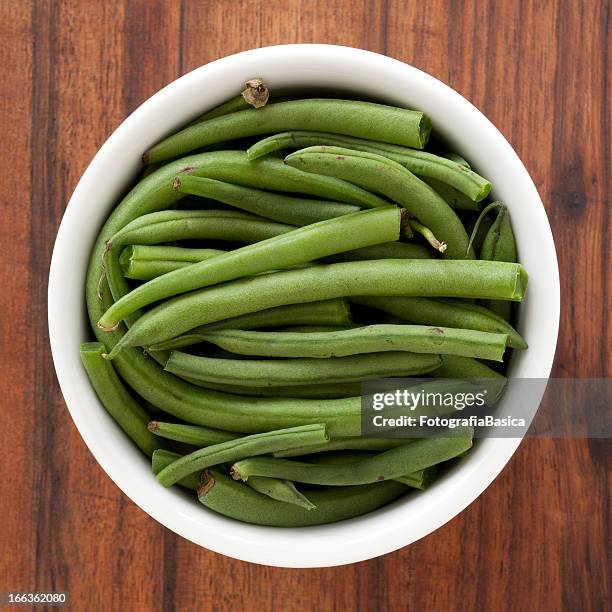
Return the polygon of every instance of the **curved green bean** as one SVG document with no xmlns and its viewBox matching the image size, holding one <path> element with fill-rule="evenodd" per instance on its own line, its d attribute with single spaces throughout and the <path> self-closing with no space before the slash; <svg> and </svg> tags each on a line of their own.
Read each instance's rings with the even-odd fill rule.
<svg viewBox="0 0 612 612">
<path fill-rule="evenodd" d="M 503 361 L 508 335 L 464 329 L 422 326 L 416 325 L 396 325 L 376 324 L 346 330 L 313 332 L 296 332 L 233 330 L 213 331 L 203 335 L 204 340 L 233 353 L 268 357 L 315 358 L 343 357 L 349 355 L 390 351 L 410 351 L 416 353 L 448 354 Z"/>
<path fill-rule="evenodd" d="M 174 180 L 174 188 L 183 193 L 195 195 L 215 200 L 272 220 L 297 226 L 301 226 L 341 216 L 358 211 L 359 207 L 354 205 L 328 201 L 300 198 L 228 183 L 203 177 L 198 177 L 187 174 L 180 174 Z"/>
<path fill-rule="evenodd" d="M 517 252 L 515 240 L 510 221 L 510 217 L 506 207 L 499 203 L 497 214 L 491 226 L 485 236 L 479 254 L 480 259 L 495 261 L 517 262 Z M 495 300 L 488 300 L 483 304 L 499 316 L 506 320 L 510 318 L 511 305 L 506 303 Z"/>
<path fill-rule="evenodd" d="M 138 244 L 147 245 L 183 239 L 217 239 L 250 243 L 261 241 L 292 231 L 295 227 L 277 223 L 239 211 L 217 210 L 171 210 L 147 214 L 131 222 L 106 242 L 104 257 L 106 275 L 113 297 L 117 301 L 131 293 L 122 273 L 118 252 L 119 248 L 127 244 Z M 129 325 L 139 316 L 137 308 L 126 315 L 126 321 Z"/>
<path fill-rule="evenodd" d="M 346 299 L 338 298 L 303 304 L 291 304 L 246 314 L 222 320 L 197 327 L 184 334 L 158 344 L 152 345 L 149 350 L 154 351 L 172 350 L 200 343 L 204 341 L 203 335 L 211 331 L 226 329 L 256 329 L 292 325 L 324 325 L 343 326 L 352 324 L 351 312 Z"/>
<path fill-rule="evenodd" d="M 93 387 L 100 401 L 106 410 L 128 436 L 146 455 L 151 456 L 154 450 L 160 447 L 160 442 L 146 429 L 150 418 L 147 412 L 135 401 L 122 384 L 111 363 L 101 357 L 105 350 L 104 344 L 96 342 L 81 343 L 80 352 L 81 360 Z"/>
<path fill-rule="evenodd" d="M 450 159 L 419 150 L 331 133 L 326 133 L 307 131 L 291 131 L 272 135 L 256 143 L 247 150 L 248 159 L 254 160 L 271 153 L 285 149 L 302 149 L 314 146 L 329 146 L 355 150 L 384 156 L 400 164 L 417 176 L 436 179 L 455 188 L 475 202 L 481 201 L 490 193 L 491 183 L 468 168 Z"/>
<path fill-rule="evenodd" d="M 208 446 L 235 439 L 241 435 L 234 433 L 195 425 L 171 423 L 156 421 L 150 421 L 148 424 L 148 430 L 157 436 L 188 444 L 195 446 Z"/>
<path fill-rule="evenodd" d="M 182 155 L 197 148 L 224 141 L 294 129 L 308 129 L 313 131 L 334 132 L 382 142 L 387 142 L 422 149 L 428 141 L 432 123 L 424 113 L 374 103 L 320 98 L 279 102 L 260 109 L 250 109 L 228 114 L 192 125 L 166 138 L 146 152 L 143 158 L 146 164 Z"/>
<path fill-rule="evenodd" d="M 527 349 L 527 344 L 518 332 L 506 321 L 485 307 L 460 300 L 449 300 L 414 297 L 388 296 L 384 297 L 374 296 L 357 296 L 350 298 L 352 302 L 381 310 L 408 322 L 419 324 L 468 329 L 500 334 L 507 334 L 509 347 L 519 349 Z"/>
<path fill-rule="evenodd" d="M 430 372 L 439 366 L 441 362 L 439 356 L 404 352 L 375 353 L 325 359 L 292 359 L 280 360 L 276 359 L 254 360 L 221 359 L 191 355 L 173 350 L 165 366 L 166 371 L 195 380 L 254 387 L 272 387 L 280 385 L 292 385 L 341 383 L 393 376 L 410 376 Z"/>
<path fill-rule="evenodd" d="M 273 499 L 283 502 L 291 504 L 310 510 L 316 507 L 307 497 L 298 491 L 290 481 L 268 478 L 252 477 L 249 481 L 248 486 L 254 490 Z M 153 453 L 152 460 L 152 472 L 157 475 L 163 469 L 181 457 L 179 454 L 168 451 L 157 450 Z M 193 473 L 180 480 L 177 484 L 190 489 L 196 490 L 200 485 L 200 474 Z"/>
<path fill-rule="evenodd" d="M 272 431 L 243 437 L 206 447 L 195 451 L 178 459 L 166 467 L 157 474 L 158 481 L 166 487 L 170 486 L 190 474 L 218 464 L 235 461 L 240 458 L 249 457 L 273 452 L 310 443 L 315 443 L 327 440 L 328 436 L 325 425 L 321 424 L 308 425 Z"/>
<path fill-rule="evenodd" d="M 396 240 L 399 236 L 402 213 L 399 208 L 389 207 L 362 211 L 339 218 L 324 221 L 291 231 L 189 266 L 155 279 L 135 289 L 117 301 L 104 315 L 97 324 L 104 329 L 111 329 L 122 320 L 144 306 L 174 295 L 270 270 L 308 262 L 337 253 L 374 244 Z M 130 233 L 127 228 L 115 236 Z M 165 213 L 154 213 L 159 216 Z"/>
<path fill-rule="evenodd" d="M 181 457 L 180 454 L 170 451 L 162 449 L 158 449 L 153 454 L 151 464 L 153 474 L 156 475 L 163 469 Z M 201 483 L 201 474 L 193 473 L 177 482 L 180 486 L 193 490 L 197 490 Z"/>
<path fill-rule="evenodd" d="M 357 185 L 385 195 L 405 208 L 436 235 L 439 240 L 447 243 L 446 256 L 459 259 L 474 257 L 473 251 L 468 249 L 469 239 L 460 220 L 452 209 L 437 193 L 403 166 L 389 159 L 379 155 L 336 147 L 312 147 L 295 152 L 285 158 L 285 164 L 310 172 L 345 179 Z"/>
<path fill-rule="evenodd" d="M 481 261 L 395 260 L 373 260 L 369 261 L 339 263 L 274 273 L 235 281 L 219 286 L 205 289 L 171 299 L 147 312 L 137 321 L 113 348 L 109 356 L 113 359 L 124 347 L 150 346 L 167 340 L 196 326 L 222 319 L 291 303 L 312 301 L 352 295 L 418 295 L 521 300 L 527 284 L 527 274 L 520 264 Z"/>
<path fill-rule="evenodd" d="M 396 447 L 354 463 L 334 465 L 323 465 L 269 457 L 254 457 L 237 461 L 232 465 L 232 478 L 247 480 L 251 476 L 266 476 L 278 478 L 286 478 L 292 481 L 325 486 L 345 486 L 367 484 L 401 477 L 452 459 L 470 449 L 472 445 L 472 434 L 457 432 L 451 437 L 434 437 L 424 438 Z"/>
<path fill-rule="evenodd" d="M 382 482 L 364 486 L 344 487 L 332 490 L 328 488 L 308 491 L 308 498 L 317 508 L 309 510 L 273 500 L 251 489 L 243 483 L 235 481 L 215 469 L 205 471 L 202 484 L 198 490 L 198 500 L 206 507 L 221 514 L 247 523 L 280 527 L 303 527 L 331 523 L 362 515 L 381 507 L 403 494 L 407 489 L 406 485 L 393 481 Z"/>
</svg>

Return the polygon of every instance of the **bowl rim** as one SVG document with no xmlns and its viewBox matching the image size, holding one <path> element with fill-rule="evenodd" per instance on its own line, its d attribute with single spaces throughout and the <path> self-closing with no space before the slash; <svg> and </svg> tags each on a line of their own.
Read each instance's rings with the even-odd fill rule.
<svg viewBox="0 0 612 612">
<path fill-rule="evenodd" d="M 270 65 L 282 75 L 289 70 L 308 80 L 315 73 L 330 79 L 357 67 L 378 79 L 394 80 L 416 91 L 416 97 L 429 95 L 437 110 L 422 109 L 433 115 L 452 105 L 454 114 L 478 130 L 478 139 L 503 159 L 518 189 L 531 207 L 529 222 L 538 232 L 544 290 L 537 287 L 536 314 L 540 309 L 547 319 L 537 332 L 540 343 L 521 357 L 517 372 L 528 369 L 532 377 L 548 378 L 552 367 L 558 334 L 560 293 L 558 266 L 553 238 L 544 207 L 529 174 L 507 140 L 484 115 L 455 90 L 417 68 L 371 51 L 335 45 L 301 44 L 263 47 L 227 56 L 193 70 L 160 90 L 127 117 L 100 148 L 80 179 L 64 213 L 53 250 L 49 276 L 48 295 L 49 337 L 58 380 L 67 406 L 78 431 L 99 464 L 126 495 L 152 517 L 176 533 L 215 552 L 246 561 L 284 567 L 325 567 L 357 562 L 392 552 L 429 534 L 455 517 L 491 484 L 511 458 L 523 438 L 484 439 L 467 461 L 421 496 L 413 496 L 410 503 L 395 502 L 374 513 L 330 525 L 295 529 L 283 529 L 248 525 L 222 517 L 196 505 L 180 492 L 161 488 L 152 478 L 143 482 L 142 472 L 151 468 L 123 436 L 114 435 L 118 428 L 101 407 L 83 369 L 76 362 L 72 352 L 78 353 L 70 327 L 70 311 L 78 317 L 75 299 L 84 307 L 83 293 L 73 289 L 67 302 L 66 288 L 83 286 L 83 266 L 75 266 L 73 248 L 80 233 L 87 206 L 104 173 L 130 146 L 130 141 L 154 117 L 165 127 L 149 137 L 152 143 L 201 111 L 202 102 L 189 96 L 231 75 L 232 85 L 251 77 L 255 66 Z M 227 98 L 223 88 L 208 94 L 210 108 Z M 120 184 L 107 198 L 116 199 L 122 189 Z M 180 98 L 182 111 L 165 119 L 175 109 Z"/>
</svg>

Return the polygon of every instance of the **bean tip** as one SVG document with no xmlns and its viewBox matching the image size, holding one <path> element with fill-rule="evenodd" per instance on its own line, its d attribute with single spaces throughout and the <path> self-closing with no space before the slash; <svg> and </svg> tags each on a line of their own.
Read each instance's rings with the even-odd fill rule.
<svg viewBox="0 0 612 612">
<path fill-rule="evenodd" d="M 148 432 L 149 431 L 153 433 L 157 430 L 158 426 L 158 422 L 156 421 L 150 421 L 147 425 Z"/>
<path fill-rule="evenodd" d="M 181 185 L 181 181 L 179 177 L 177 176 L 173 179 L 172 183 L 172 187 L 174 191 L 179 191 Z"/>
<path fill-rule="evenodd" d="M 242 480 L 242 477 L 239 472 L 235 463 L 230 469 L 230 473 L 231 477 L 235 480 Z"/>
<path fill-rule="evenodd" d="M 210 490 L 215 484 L 215 478 L 209 470 L 205 470 L 201 473 L 200 480 L 200 485 L 197 490 L 197 494 L 198 498 L 204 497 Z"/>
</svg>

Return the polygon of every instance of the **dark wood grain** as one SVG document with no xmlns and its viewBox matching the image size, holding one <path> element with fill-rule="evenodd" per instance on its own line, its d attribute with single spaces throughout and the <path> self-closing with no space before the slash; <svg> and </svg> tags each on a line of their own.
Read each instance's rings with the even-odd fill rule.
<svg viewBox="0 0 612 612">
<path fill-rule="evenodd" d="M 610 606 L 609 564 L 609 442 L 592 440 L 526 440 L 506 469 L 488 490 L 460 516 L 417 544 L 378 559 L 346 567 L 315 570 L 273 569 L 235 561 L 196 547 L 164 529 L 131 503 L 98 467 L 69 419 L 53 372 L 46 327 L 46 283 L 51 249 L 60 218 L 76 182 L 100 145 L 125 116 L 163 85 L 209 60 L 252 47 L 291 42 L 326 42 L 366 48 L 406 61 L 445 81 L 483 110 L 514 146 L 540 190 L 554 231 L 562 277 L 562 322 L 555 372 L 559 376 L 611 376 L 612 368 L 611 285 L 609 248 L 611 163 L 610 1 L 449 1 L 343 0 L 334 2 L 307 0 L 184 1 L 0 0 L 0 121 L 3 138 L 0 237 L 0 338 L 0 383 L 4 447 L 0 497 L 1 535 L 0 589 L 68 590 L 75 609 L 199 610 L 603 610 Z"/>
</svg>

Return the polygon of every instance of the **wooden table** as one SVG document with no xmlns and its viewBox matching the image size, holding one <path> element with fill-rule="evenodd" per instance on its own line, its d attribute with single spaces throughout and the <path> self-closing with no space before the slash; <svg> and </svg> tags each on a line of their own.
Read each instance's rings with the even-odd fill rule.
<svg viewBox="0 0 612 612">
<path fill-rule="evenodd" d="M 611 122 L 610 1 L 425 1 L 345 0 L 333 2 L 303 0 L 187 1 L 4 0 L 0 1 L 1 125 L 2 138 L 0 308 L 3 463 L 0 502 L 2 561 L 0 590 L 67 590 L 77 609 L 324 610 L 602 610 L 611 602 L 607 571 L 609 442 L 593 440 L 526 440 L 496 482 L 458 518 L 414 545 L 379 559 L 345 567 L 315 570 L 274 569 L 231 560 L 191 544 L 163 528 L 128 500 L 96 464 L 69 418 L 52 369 L 46 326 L 46 283 L 51 250 L 60 219 L 74 186 L 95 152 L 126 115 L 162 86 L 201 64 L 244 49 L 288 42 L 326 42 L 366 48 L 409 62 L 449 84 L 478 106 L 505 134 L 529 170 L 543 198 L 555 236 L 562 276 L 562 324 L 555 369 L 558 376 L 609 376 L 612 372 L 610 253 Z"/>
</svg>

